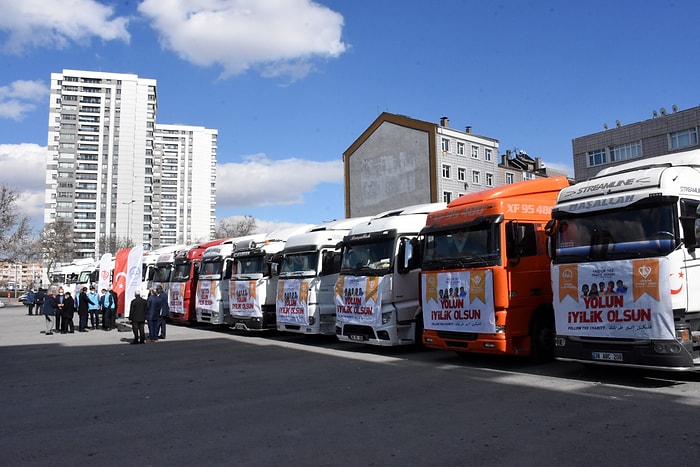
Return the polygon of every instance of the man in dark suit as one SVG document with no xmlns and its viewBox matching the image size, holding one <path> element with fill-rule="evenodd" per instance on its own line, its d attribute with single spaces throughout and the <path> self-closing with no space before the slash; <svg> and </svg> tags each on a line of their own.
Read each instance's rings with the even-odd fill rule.
<svg viewBox="0 0 700 467">
<path fill-rule="evenodd" d="M 145 329 L 144 329 L 147 313 L 147 301 L 141 297 L 140 292 L 138 289 L 135 293 L 135 298 L 131 301 L 128 319 L 132 325 L 132 330 L 134 335 L 134 339 L 130 344 L 143 344 L 145 341 Z"/>
<path fill-rule="evenodd" d="M 168 295 L 161 286 L 156 287 L 156 291 L 159 301 L 159 309 L 160 309 L 158 325 L 159 335 L 156 337 L 159 339 L 166 339 L 166 326 L 167 320 L 169 316 L 169 310 Z"/>
<path fill-rule="evenodd" d="M 87 287 L 82 287 L 78 297 L 79 332 L 87 332 L 87 325 L 88 319 L 89 307 L 92 302 L 87 294 Z"/>
</svg>

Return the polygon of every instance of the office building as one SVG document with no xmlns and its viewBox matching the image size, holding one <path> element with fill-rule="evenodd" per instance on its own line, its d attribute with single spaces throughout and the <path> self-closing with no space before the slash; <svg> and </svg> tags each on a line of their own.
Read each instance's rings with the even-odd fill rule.
<svg viewBox="0 0 700 467">
<path fill-rule="evenodd" d="M 572 139 L 575 181 L 582 181 L 590 178 L 603 169 L 635 159 L 642 159 L 698 148 L 698 127 L 700 127 L 700 107 L 695 107 L 685 110 L 679 110 L 674 104 L 669 112 L 664 108 L 651 111 L 652 118 L 642 121 L 623 125 L 617 121 L 614 128 L 608 128 L 606 124 L 603 131 Z"/>
</svg>

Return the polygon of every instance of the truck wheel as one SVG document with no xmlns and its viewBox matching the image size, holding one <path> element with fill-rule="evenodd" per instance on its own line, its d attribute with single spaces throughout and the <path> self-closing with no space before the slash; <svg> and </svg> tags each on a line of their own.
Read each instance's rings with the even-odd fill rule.
<svg viewBox="0 0 700 467">
<path fill-rule="evenodd" d="M 422 314 L 419 314 L 416 319 L 415 326 L 414 343 L 414 347 L 418 350 L 425 350 L 428 348 L 424 344 L 422 338 L 424 327 Z"/>
<path fill-rule="evenodd" d="M 535 314 L 531 327 L 531 361 L 538 363 L 542 363 L 550 361 L 554 359 L 554 341 L 555 333 L 553 313 L 549 310 L 541 310 Z"/>
</svg>

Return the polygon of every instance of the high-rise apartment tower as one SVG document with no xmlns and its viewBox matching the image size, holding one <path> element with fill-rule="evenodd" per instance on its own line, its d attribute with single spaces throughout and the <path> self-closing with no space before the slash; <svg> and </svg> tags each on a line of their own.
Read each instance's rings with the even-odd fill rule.
<svg viewBox="0 0 700 467">
<path fill-rule="evenodd" d="M 142 244 L 146 250 L 172 244 L 193 242 L 208 237 L 213 229 L 215 196 L 216 131 L 198 127 L 156 125 L 157 101 L 156 81 L 131 74 L 70 70 L 51 74 L 45 207 L 44 223 L 61 220 L 73 223 L 76 257 L 96 257 L 105 250 L 105 245 L 128 240 L 135 245 Z"/>
</svg>

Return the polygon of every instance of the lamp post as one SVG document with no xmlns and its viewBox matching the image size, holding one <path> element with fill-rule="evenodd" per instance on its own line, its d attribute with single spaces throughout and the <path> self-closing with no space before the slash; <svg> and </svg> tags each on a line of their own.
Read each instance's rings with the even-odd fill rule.
<svg viewBox="0 0 700 467">
<path fill-rule="evenodd" d="M 17 296 L 18 288 L 20 287 L 20 283 L 18 277 L 18 266 L 21 264 L 15 262 L 14 265 L 14 274 L 15 278 L 14 291 L 14 297 L 16 300 Z"/>
<path fill-rule="evenodd" d="M 127 205 L 128 216 L 127 221 L 127 237 L 129 241 L 129 243 L 133 243 L 132 237 L 131 226 L 132 207 L 134 202 L 137 201 L 132 199 L 131 201 L 122 203 L 123 205 Z"/>
</svg>

